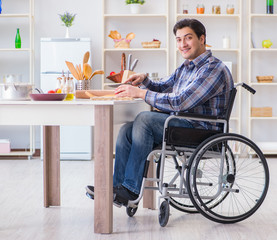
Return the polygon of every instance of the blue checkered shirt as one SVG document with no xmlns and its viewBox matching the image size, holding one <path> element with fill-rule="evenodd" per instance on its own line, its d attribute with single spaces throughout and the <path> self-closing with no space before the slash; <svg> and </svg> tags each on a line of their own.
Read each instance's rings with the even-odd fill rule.
<svg viewBox="0 0 277 240">
<path fill-rule="evenodd" d="M 186 112 L 217 116 L 222 116 L 226 110 L 231 90 L 234 86 L 232 76 L 226 65 L 221 61 L 213 56 L 210 50 L 208 50 L 191 61 L 185 60 L 181 66 L 179 66 L 173 74 L 159 81 L 151 81 L 148 77 L 143 81 L 142 85 L 148 89 L 145 97 L 145 101 L 152 106 L 164 112 Z M 217 130 L 221 130 L 221 125 L 217 123 L 200 122 L 196 121 L 191 121 L 194 127 Z"/>
</svg>

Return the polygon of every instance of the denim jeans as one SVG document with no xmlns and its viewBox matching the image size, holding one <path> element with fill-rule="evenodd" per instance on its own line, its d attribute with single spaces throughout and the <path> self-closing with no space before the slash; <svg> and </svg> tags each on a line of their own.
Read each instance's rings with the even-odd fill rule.
<svg viewBox="0 0 277 240">
<path fill-rule="evenodd" d="M 166 119 L 169 115 L 167 114 L 156 112 L 150 112 L 142 112 L 135 118 L 134 122 L 129 122 L 122 126 L 117 137 L 115 159 L 113 182 L 114 186 L 122 185 L 134 193 L 139 194 L 142 182 L 145 164 L 148 154 L 152 151 L 154 147 L 162 143 L 164 123 Z M 193 125 L 188 121 L 184 119 L 181 120 L 175 119 L 170 121 L 170 125 L 189 128 L 193 128 Z"/>
</svg>

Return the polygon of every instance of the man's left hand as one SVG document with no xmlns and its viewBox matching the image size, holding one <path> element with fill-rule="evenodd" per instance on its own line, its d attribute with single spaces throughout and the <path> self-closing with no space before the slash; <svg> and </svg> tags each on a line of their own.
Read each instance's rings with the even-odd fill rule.
<svg viewBox="0 0 277 240">
<path fill-rule="evenodd" d="M 131 86 L 133 85 L 124 84 L 115 89 L 116 98 L 117 97 L 127 97 L 140 98 L 144 100 L 145 99 L 146 91 L 148 90 L 137 88 L 139 87 Z"/>
</svg>

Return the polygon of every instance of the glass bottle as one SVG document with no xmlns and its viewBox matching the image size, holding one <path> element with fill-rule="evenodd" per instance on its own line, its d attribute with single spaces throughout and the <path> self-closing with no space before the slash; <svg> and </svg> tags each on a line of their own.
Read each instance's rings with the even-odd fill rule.
<svg viewBox="0 0 277 240">
<path fill-rule="evenodd" d="M 188 4 L 183 4 L 183 12 L 181 13 L 185 14 L 188 14 Z"/>
<path fill-rule="evenodd" d="M 74 88 L 73 77 L 67 77 L 65 85 L 63 87 L 63 93 L 66 93 L 67 94 L 65 100 L 73 100 L 74 98 Z"/>
<path fill-rule="evenodd" d="M 267 5 L 266 10 L 267 14 L 273 14 L 273 10 L 274 0 L 267 0 L 267 2 L 266 7 Z"/>
<path fill-rule="evenodd" d="M 21 48 L 21 39 L 19 31 L 19 28 L 17 28 L 17 31 L 15 39 L 15 48 Z"/>
<path fill-rule="evenodd" d="M 213 5 L 212 8 L 212 14 L 221 14 L 221 9 L 220 5 Z"/>
<path fill-rule="evenodd" d="M 233 4 L 227 4 L 226 11 L 227 14 L 234 14 L 235 9 Z"/>
</svg>

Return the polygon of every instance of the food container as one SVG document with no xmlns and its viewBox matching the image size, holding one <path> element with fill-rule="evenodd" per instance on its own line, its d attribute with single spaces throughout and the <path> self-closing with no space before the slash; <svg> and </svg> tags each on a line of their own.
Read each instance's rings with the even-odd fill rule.
<svg viewBox="0 0 277 240">
<path fill-rule="evenodd" d="M 272 107 L 251 107 L 251 117 L 272 117 Z"/>
<path fill-rule="evenodd" d="M 274 76 L 256 76 L 258 83 L 272 83 L 273 81 Z"/>
<path fill-rule="evenodd" d="M 227 14 L 234 14 L 235 9 L 233 4 L 227 4 L 226 11 Z"/>
<path fill-rule="evenodd" d="M 220 5 L 213 5 L 212 8 L 212 14 L 221 14 L 221 9 Z"/>
<path fill-rule="evenodd" d="M 32 93 L 33 85 L 28 83 L 1 83 L 0 86 L 0 100 L 30 100 L 30 98 L 29 94 Z"/>
<path fill-rule="evenodd" d="M 204 14 L 205 10 L 205 8 L 203 4 L 198 4 L 196 10 L 197 10 L 197 14 Z"/>
<path fill-rule="evenodd" d="M 10 146 L 10 140 L 8 139 L 0 139 L 0 153 L 9 153 L 11 151 Z"/>
</svg>

